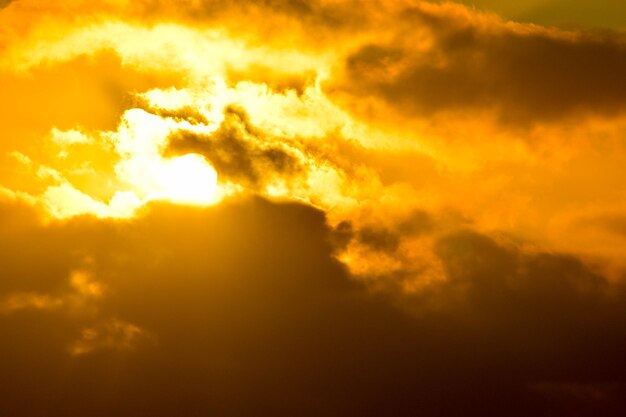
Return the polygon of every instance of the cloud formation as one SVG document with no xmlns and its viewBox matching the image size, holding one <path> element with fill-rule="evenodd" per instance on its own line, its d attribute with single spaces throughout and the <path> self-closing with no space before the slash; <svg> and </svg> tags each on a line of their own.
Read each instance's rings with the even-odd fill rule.
<svg viewBox="0 0 626 417">
<path fill-rule="evenodd" d="M 624 93 L 620 79 L 626 65 L 626 40 L 621 33 L 568 32 L 506 22 L 496 17 L 477 14 L 455 5 L 436 6 L 420 4 L 409 8 L 393 19 L 400 28 L 392 38 L 381 42 L 371 42 L 359 47 L 345 59 L 345 86 L 339 84 L 339 90 L 346 89 L 358 99 L 378 98 L 404 116 L 428 117 L 441 112 L 467 112 L 478 114 L 483 111 L 494 111 L 501 122 L 532 127 L 535 123 L 592 115 L 609 116 L 624 112 Z"/>
<path fill-rule="evenodd" d="M 453 3 L 435 4 L 418 1 L 287 0 L 269 1 L 168 0 L 42 2 L 19 0 L 0 9 L 0 86 L 6 98 L 0 105 L 0 331 L 9 342 L 0 345 L 0 371 L 8 383 L 0 384 L 0 414 L 37 416 L 238 415 L 621 416 L 626 408 L 626 368 L 622 351 L 626 341 L 624 161 L 626 124 L 621 77 L 626 65 L 623 34 L 614 31 L 570 30 L 515 23 Z"/>
<path fill-rule="evenodd" d="M 545 253 L 527 254 L 470 231 L 455 233 L 437 240 L 437 255 L 444 264 L 448 280 L 428 295 L 398 298 L 392 293 L 373 295 L 350 278 L 345 268 L 332 257 L 331 234 L 321 212 L 301 205 L 271 203 L 261 200 L 248 200 L 208 209 L 155 205 L 133 222 L 81 219 L 33 228 L 32 241 L 60 248 L 59 253 L 81 253 L 108 291 L 97 312 L 18 311 L 0 317 L 0 326 L 13 343 L 3 345 L 2 369 L 15 383 L 3 388 L 2 413 L 124 415 L 148 412 L 166 416 L 173 412 L 260 415 L 329 415 L 393 413 L 397 415 L 434 414 L 568 415 L 578 407 L 617 416 L 623 408 L 624 369 L 621 351 L 625 338 L 626 290 L 612 286 L 573 257 Z M 56 259 L 41 253 L 30 260 L 45 272 Z M 63 270 L 75 269 L 81 260 L 66 256 Z M 35 388 L 39 399 L 23 402 Z M 65 368 L 62 384 L 51 384 Z M 19 222 L 16 229 L 28 228 L 28 222 Z"/>
<path fill-rule="evenodd" d="M 190 132 L 179 131 L 169 137 L 167 153 L 179 154 L 194 153 L 203 155 L 207 160 L 222 176 L 226 180 L 254 188 L 261 182 L 266 183 L 270 180 L 262 177 L 281 177 L 290 178 L 302 171 L 298 157 L 289 153 L 289 149 L 276 140 L 272 145 L 270 140 L 258 138 L 259 134 L 249 122 L 247 114 L 242 110 L 234 108 L 226 108 L 224 119 L 219 128 L 206 137 Z"/>
</svg>

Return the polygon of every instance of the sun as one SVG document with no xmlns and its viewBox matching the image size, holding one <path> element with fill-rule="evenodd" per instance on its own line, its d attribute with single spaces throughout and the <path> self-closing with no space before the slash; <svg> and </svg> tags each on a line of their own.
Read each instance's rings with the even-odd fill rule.
<svg viewBox="0 0 626 417">
<path fill-rule="evenodd" d="M 199 154 L 187 154 L 182 156 L 161 160 L 154 183 L 155 190 L 147 196 L 147 200 L 164 200 L 187 205 L 208 205 L 216 203 L 219 199 L 217 176 L 215 169 Z"/>
<path fill-rule="evenodd" d="M 116 208 L 116 212 L 133 214 L 134 210 L 151 201 L 167 201 L 177 204 L 203 206 L 216 204 L 222 199 L 223 194 L 218 183 L 218 174 L 206 158 L 196 152 L 170 157 L 165 155 L 169 146 L 168 137 L 175 131 L 180 128 L 176 121 L 153 114 L 140 109 L 126 110 L 119 129 L 110 137 L 120 158 L 115 167 L 116 176 L 126 187 L 127 194 L 131 194 L 131 198 L 124 198 Z"/>
</svg>

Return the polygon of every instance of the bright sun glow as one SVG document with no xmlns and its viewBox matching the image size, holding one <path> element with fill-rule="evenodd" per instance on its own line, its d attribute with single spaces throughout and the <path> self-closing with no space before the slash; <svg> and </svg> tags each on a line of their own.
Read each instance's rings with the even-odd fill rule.
<svg viewBox="0 0 626 417">
<path fill-rule="evenodd" d="M 195 154 L 187 154 L 187 155 L 165 160 L 163 161 L 156 180 L 156 191 L 147 196 L 149 200 L 166 200 L 178 203 L 197 205 L 205 205 L 214 203 L 218 200 L 217 183 L 217 173 L 205 160 L 202 156 Z"/>
</svg>

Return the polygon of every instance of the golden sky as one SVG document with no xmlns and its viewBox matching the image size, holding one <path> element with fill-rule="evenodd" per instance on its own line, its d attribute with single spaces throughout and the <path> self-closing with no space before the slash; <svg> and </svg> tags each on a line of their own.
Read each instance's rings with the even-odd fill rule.
<svg viewBox="0 0 626 417">
<path fill-rule="evenodd" d="M 623 416 L 626 410 L 626 34 L 623 2 L 539 0 L 512 1 L 324 0 L 6 0 L 0 2 L 0 314 L 0 416 L 504 416 Z"/>
</svg>

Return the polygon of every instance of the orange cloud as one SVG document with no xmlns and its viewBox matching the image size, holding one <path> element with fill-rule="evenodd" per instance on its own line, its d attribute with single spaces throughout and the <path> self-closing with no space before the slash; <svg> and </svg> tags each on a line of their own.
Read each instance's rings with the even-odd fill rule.
<svg viewBox="0 0 626 417">
<path fill-rule="evenodd" d="M 511 22 L 452 3 L 436 4 L 412 0 L 360 2 L 345 0 L 210 1 L 120 0 L 43 2 L 19 0 L 0 8 L 0 125 L 0 298 L 0 331 L 11 341 L 0 348 L 0 368 L 11 382 L 0 402 L 1 415 L 354 415 L 572 415 L 577 408 L 608 416 L 622 414 L 626 370 L 623 365 L 625 291 L 623 173 L 626 151 L 622 82 L 625 58 L 623 34 L 614 32 L 572 31 Z"/>
</svg>

